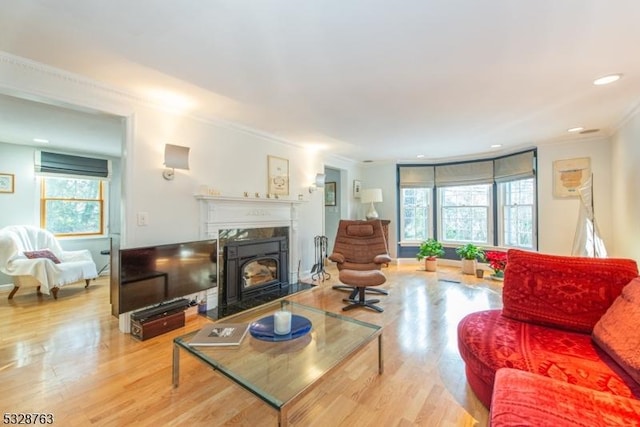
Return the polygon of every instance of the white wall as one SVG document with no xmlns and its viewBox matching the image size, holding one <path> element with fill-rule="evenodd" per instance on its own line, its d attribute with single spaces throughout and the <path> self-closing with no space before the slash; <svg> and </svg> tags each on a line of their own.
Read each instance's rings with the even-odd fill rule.
<svg viewBox="0 0 640 427">
<path fill-rule="evenodd" d="M 291 198 L 297 199 L 300 193 L 307 202 L 299 208 L 301 271 L 308 271 L 313 263 L 313 236 L 321 234 L 323 201 L 321 192 L 309 194 L 308 187 L 324 166 L 319 154 L 289 145 L 275 139 L 216 122 L 164 110 L 158 106 L 122 93 L 118 89 L 104 86 L 97 82 L 40 64 L 11 58 L 0 62 L 0 91 L 19 96 L 27 96 L 75 106 L 86 107 L 126 117 L 127 125 L 126 147 L 122 156 L 123 167 L 122 204 L 124 215 L 122 227 L 122 240 L 127 247 L 197 239 L 199 235 L 199 209 L 194 194 L 201 185 L 208 185 L 224 195 L 242 197 L 244 191 L 267 193 L 267 154 L 289 159 Z M 173 182 L 162 179 L 163 148 L 166 143 L 190 146 L 190 171 L 177 171 Z M 139 211 L 148 213 L 149 226 L 137 226 L 136 215 Z M 298 260 L 292 260 L 295 267 Z"/>
<path fill-rule="evenodd" d="M 577 225 L 580 202 L 578 198 L 558 198 L 553 196 L 553 162 L 559 160 L 586 157 L 590 158 L 594 182 L 594 200 L 596 220 L 605 244 L 608 249 L 613 245 L 611 185 L 611 144 L 608 138 L 593 138 L 551 145 L 542 145 L 538 147 L 538 222 L 539 242 L 538 251 L 562 255 L 571 255 L 573 242 Z"/>
<path fill-rule="evenodd" d="M 36 225 L 40 224 L 39 213 L 39 197 L 34 168 L 34 147 L 23 146 L 0 142 L 0 172 L 14 174 L 14 193 L 0 193 L 0 228 L 10 225 Z"/>
<path fill-rule="evenodd" d="M 612 199 L 613 219 L 615 226 L 613 232 L 613 247 L 610 255 L 621 257 L 630 257 L 640 263 L 640 246 L 638 242 L 640 235 L 640 166 L 640 143 L 640 111 L 636 111 L 622 126 L 612 138 Z"/>
</svg>

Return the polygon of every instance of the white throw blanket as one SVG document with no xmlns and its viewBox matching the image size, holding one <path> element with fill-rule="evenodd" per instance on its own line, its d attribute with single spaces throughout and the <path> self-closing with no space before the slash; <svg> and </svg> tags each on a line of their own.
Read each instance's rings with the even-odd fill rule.
<svg viewBox="0 0 640 427">
<path fill-rule="evenodd" d="M 45 230 L 29 226 L 9 226 L 0 230 L 0 271 L 11 276 L 33 276 L 40 282 L 42 293 L 49 294 L 52 287 L 60 287 L 84 279 L 91 279 L 97 277 L 96 266 L 88 250 L 70 251 L 64 251 L 51 233 Z M 61 261 L 58 265 L 46 258 L 29 259 L 24 255 L 24 251 L 34 251 L 48 249 Z"/>
</svg>

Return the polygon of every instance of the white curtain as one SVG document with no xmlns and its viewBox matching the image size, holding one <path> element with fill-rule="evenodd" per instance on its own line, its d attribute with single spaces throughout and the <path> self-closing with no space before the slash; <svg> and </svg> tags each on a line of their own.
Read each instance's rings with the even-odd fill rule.
<svg viewBox="0 0 640 427">
<path fill-rule="evenodd" d="M 595 218 L 593 198 L 593 175 L 582 186 L 577 189 L 581 202 L 577 227 L 574 239 L 572 254 L 578 256 L 596 257 L 601 258 L 607 257 L 607 252 L 596 223 Z"/>
</svg>

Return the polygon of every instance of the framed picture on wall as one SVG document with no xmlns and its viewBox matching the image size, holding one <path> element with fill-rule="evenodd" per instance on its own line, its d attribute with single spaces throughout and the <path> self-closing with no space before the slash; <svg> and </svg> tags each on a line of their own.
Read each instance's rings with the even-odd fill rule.
<svg viewBox="0 0 640 427">
<path fill-rule="evenodd" d="M 268 156 L 268 194 L 281 195 L 289 195 L 289 163 L 287 159 L 274 156 Z"/>
<path fill-rule="evenodd" d="M 14 193 L 15 186 L 14 179 L 14 174 L 2 173 L 0 173 L 0 193 Z"/>
<path fill-rule="evenodd" d="M 361 192 L 362 184 L 360 180 L 354 180 L 353 183 L 353 197 L 358 199 L 361 198 Z"/>
<path fill-rule="evenodd" d="M 336 182 L 327 182 L 325 185 L 325 206 L 336 206 Z"/>
<path fill-rule="evenodd" d="M 554 196 L 563 198 L 570 197 L 579 197 L 578 190 L 591 176 L 590 158 L 573 158 L 575 159 L 558 160 L 553 162 L 553 186 Z"/>
</svg>

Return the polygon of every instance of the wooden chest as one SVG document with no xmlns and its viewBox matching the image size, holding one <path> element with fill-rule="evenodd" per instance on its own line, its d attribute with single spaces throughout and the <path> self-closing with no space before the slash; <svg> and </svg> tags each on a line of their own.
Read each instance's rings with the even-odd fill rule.
<svg viewBox="0 0 640 427">
<path fill-rule="evenodd" d="M 185 324 L 185 315 L 184 311 L 179 311 L 179 312 L 142 320 L 131 320 L 131 335 L 140 340 L 145 340 L 184 326 Z"/>
</svg>

